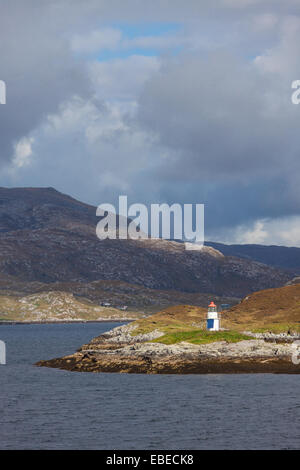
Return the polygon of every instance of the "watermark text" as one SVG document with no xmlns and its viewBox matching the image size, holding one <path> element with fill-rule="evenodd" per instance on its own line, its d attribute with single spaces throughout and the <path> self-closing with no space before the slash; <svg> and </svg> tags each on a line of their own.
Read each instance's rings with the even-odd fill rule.
<svg viewBox="0 0 300 470">
<path fill-rule="evenodd" d="M 300 340 L 297 340 L 293 342 L 292 347 L 293 350 L 292 355 L 292 360 L 293 364 L 298 365 L 300 364 Z"/>
<path fill-rule="evenodd" d="M 6 104 L 6 85 L 4 81 L 2 80 L 0 80 L 0 104 Z"/>
<path fill-rule="evenodd" d="M 6 345 L 4 341 L 0 340 L 0 365 L 5 365 L 6 363 Z"/>
<path fill-rule="evenodd" d="M 123 195 L 119 197 L 119 207 L 117 212 L 114 205 L 106 203 L 99 205 L 96 212 L 97 216 L 102 217 L 98 223 L 96 229 L 96 234 L 99 239 L 149 239 L 147 238 L 155 239 L 162 238 L 167 240 L 172 239 L 185 242 L 185 248 L 189 250 L 195 249 L 195 245 L 199 250 L 204 245 L 204 204 L 180 204 L 174 203 L 171 206 L 165 203 L 161 204 L 150 204 L 150 211 L 146 205 L 138 203 L 133 204 L 128 207 L 127 196 Z"/>
<path fill-rule="evenodd" d="M 292 89 L 293 89 L 297 90 L 292 94 L 291 99 L 293 104 L 297 105 L 300 104 L 300 80 L 296 80 L 292 82 Z"/>
</svg>

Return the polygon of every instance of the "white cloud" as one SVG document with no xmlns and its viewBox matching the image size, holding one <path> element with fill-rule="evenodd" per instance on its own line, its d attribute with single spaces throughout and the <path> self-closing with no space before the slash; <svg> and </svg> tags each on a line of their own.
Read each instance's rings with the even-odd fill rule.
<svg viewBox="0 0 300 470">
<path fill-rule="evenodd" d="M 221 0 L 221 3 L 226 6 L 236 8 L 243 8 L 254 5 L 260 3 L 267 0 Z"/>
<path fill-rule="evenodd" d="M 269 13 L 265 13 L 254 17 L 253 24 L 255 31 L 262 32 L 269 31 L 276 27 L 279 21 L 279 17 L 275 14 Z"/>
<path fill-rule="evenodd" d="M 15 146 L 15 150 L 13 158 L 12 163 L 13 168 L 21 168 L 30 165 L 31 161 L 32 151 L 32 145 L 34 142 L 34 138 L 32 137 L 23 137 Z"/>
<path fill-rule="evenodd" d="M 149 57 L 141 55 L 133 55 L 124 59 L 114 59 L 104 62 L 93 62 L 89 64 L 89 73 L 96 95 L 101 99 L 112 101 L 123 100 L 136 101 L 137 97 L 141 91 L 144 84 L 160 67 L 160 60 L 156 57 Z"/>
<path fill-rule="evenodd" d="M 141 175 L 144 171 L 147 176 L 147 171 L 160 159 L 159 148 L 155 147 L 155 140 L 132 122 L 127 120 L 121 108 L 115 103 L 110 104 L 93 100 L 84 100 L 75 95 L 72 100 L 67 101 L 60 106 L 58 113 L 49 115 L 44 123 L 18 145 L 18 160 L 14 160 L 6 172 L 2 177 L 16 185 L 45 186 L 54 186 L 58 189 L 75 196 L 82 200 L 96 204 L 102 202 L 112 202 L 122 192 L 132 197 L 139 187 L 145 189 L 148 185 L 147 194 L 153 188 L 149 175 L 147 185 Z M 28 159 L 32 152 L 35 158 Z M 157 158 L 153 158 L 153 153 L 157 153 Z"/>
<path fill-rule="evenodd" d="M 238 227 L 236 230 L 236 239 L 240 240 L 239 243 L 244 244 L 242 243 L 261 244 L 265 244 L 269 237 L 269 233 L 266 226 L 268 221 L 263 220 L 259 220 L 255 222 L 253 227 L 249 229 L 242 227 Z"/>
<path fill-rule="evenodd" d="M 122 44 L 122 48 L 125 49 L 139 48 L 144 49 L 167 49 L 176 47 L 182 44 L 184 41 L 183 37 L 179 34 L 161 34 L 163 35 L 149 36 L 142 36 L 129 39 L 124 38 Z"/>
<path fill-rule="evenodd" d="M 71 38 L 71 47 L 74 52 L 85 54 L 95 53 L 101 50 L 114 50 L 120 45 L 122 34 L 120 30 L 112 28 L 105 28 L 101 29 L 92 31 L 87 34 L 80 35 L 76 34 Z"/>
<path fill-rule="evenodd" d="M 224 231 L 215 238 L 212 234 L 212 239 L 221 242 L 236 244 L 252 244 L 273 245 L 296 246 L 300 246 L 300 216 L 291 216 L 289 217 L 285 217 L 270 219 L 262 219 L 254 221 L 251 225 L 247 224 L 238 226 Z"/>
<path fill-rule="evenodd" d="M 96 53 L 100 53 L 105 50 L 112 51 L 118 50 L 122 51 L 134 49 L 155 49 L 161 50 L 173 48 L 190 41 L 181 34 L 173 34 L 167 33 L 163 34 L 139 36 L 130 38 L 125 36 L 120 29 L 106 27 L 83 34 L 76 34 L 71 37 L 71 48 L 73 52 L 87 55 Z"/>
<path fill-rule="evenodd" d="M 289 15 L 282 18 L 279 24 L 279 42 L 256 57 L 255 62 L 264 73 L 276 74 L 283 79 L 287 79 L 291 82 L 298 77 L 300 64 L 299 51 L 299 46 L 298 48 L 300 33 L 300 16 L 293 16 Z"/>
</svg>

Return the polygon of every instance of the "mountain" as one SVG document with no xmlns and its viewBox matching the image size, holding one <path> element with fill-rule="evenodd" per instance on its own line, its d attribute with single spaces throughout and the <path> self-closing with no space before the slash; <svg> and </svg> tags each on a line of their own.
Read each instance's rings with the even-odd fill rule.
<svg viewBox="0 0 300 470">
<path fill-rule="evenodd" d="M 226 256 L 234 256 L 239 258 L 248 259 L 263 263 L 267 265 L 291 270 L 300 274 L 300 248 L 295 247 L 275 246 L 276 245 L 269 246 L 253 244 L 237 245 L 228 245 L 220 243 L 207 241 L 206 245 L 210 246 L 220 251 Z"/>
<path fill-rule="evenodd" d="M 95 281 L 120 281 L 150 289 L 169 290 L 232 297 L 240 297 L 257 290 L 281 286 L 298 273 L 272 267 L 249 259 L 224 255 L 213 247 L 207 246 L 201 251 L 186 251 L 183 243 L 163 240 L 100 240 L 96 237 L 95 228 L 99 218 L 95 216 L 96 208 L 78 201 L 51 188 L 0 188 L 0 273 L 4 276 L 12 276 L 23 282 L 41 282 L 50 286 L 57 282 L 78 283 L 89 283 Z"/>
<path fill-rule="evenodd" d="M 0 235 L 23 231 L 26 235 L 26 231 L 48 230 L 53 230 L 57 229 L 67 231 L 71 233 L 90 234 L 95 232 L 95 226 L 99 219 L 96 215 L 95 207 L 80 202 L 68 196 L 61 193 L 50 187 L 51 188 L 0 188 Z"/>
</svg>

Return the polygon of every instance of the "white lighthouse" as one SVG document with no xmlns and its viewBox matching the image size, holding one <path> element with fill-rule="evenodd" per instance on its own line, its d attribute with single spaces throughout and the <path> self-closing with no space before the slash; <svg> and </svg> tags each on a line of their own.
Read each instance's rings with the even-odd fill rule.
<svg viewBox="0 0 300 470">
<path fill-rule="evenodd" d="M 220 328 L 220 321 L 217 310 L 217 306 L 215 305 L 213 301 L 209 304 L 208 308 L 207 317 L 207 330 L 212 331 L 218 331 Z"/>
</svg>

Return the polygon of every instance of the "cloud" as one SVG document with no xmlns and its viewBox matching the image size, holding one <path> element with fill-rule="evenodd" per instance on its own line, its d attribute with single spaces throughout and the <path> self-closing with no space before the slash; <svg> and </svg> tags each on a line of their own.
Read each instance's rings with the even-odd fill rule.
<svg viewBox="0 0 300 470">
<path fill-rule="evenodd" d="M 280 41 L 252 61 L 220 49 L 205 55 L 201 52 L 184 53 L 164 61 L 160 70 L 147 81 L 139 101 L 139 121 L 147 129 L 155 133 L 161 145 L 173 150 L 157 170 L 157 177 L 167 188 L 176 182 L 178 195 L 182 193 L 180 186 L 199 202 L 207 203 L 209 212 L 207 219 L 209 230 L 217 226 L 233 225 L 260 217 L 279 217 L 298 214 L 300 209 L 299 162 L 298 153 L 299 143 L 299 108 L 291 104 L 291 83 L 296 74 L 299 59 L 295 55 L 295 45 L 299 39 L 298 18 L 283 18 L 280 27 Z M 174 192 L 170 189 L 167 193 L 174 198 Z M 217 210 L 221 203 L 222 211 Z"/>
<path fill-rule="evenodd" d="M 131 121 L 127 122 L 126 117 L 118 105 L 101 102 L 96 98 L 85 100 L 79 97 L 75 97 L 61 104 L 57 113 L 49 115 L 42 125 L 18 145 L 18 158 L 14 158 L 4 177 L 13 181 L 14 185 L 31 185 L 48 186 L 55 181 L 55 187 L 82 200 L 96 204 L 117 201 L 119 194 L 126 193 L 135 202 L 136 190 L 138 186 L 144 187 L 147 175 L 141 176 L 145 169 L 149 169 L 149 162 L 154 162 L 152 157 L 154 142 L 151 137 L 137 127 L 131 125 Z M 30 155 L 30 165 L 24 164 L 26 160 Z"/>
<path fill-rule="evenodd" d="M 122 35 L 121 31 L 117 29 L 111 28 L 104 28 L 100 30 L 95 30 L 90 32 L 86 35 L 81 35 L 75 34 L 72 38 L 71 43 L 71 47 L 73 51 L 78 53 L 87 54 L 94 53 L 100 50 L 113 50 L 120 46 Z"/>
<path fill-rule="evenodd" d="M 131 38 L 124 35 L 120 29 L 106 27 L 101 29 L 95 30 L 82 35 L 75 34 L 71 39 L 71 48 L 73 52 L 81 54 L 91 54 L 100 53 L 104 51 L 114 51 L 117 49 L 121 51 L 141 49 L 168 49 L 180 46 L 185 41 L 184 37 L 176 34 L 165 33 L 160 35 L 152 35 L 138 36 Z"/>
<path fill-rule="evenodd" d="M 1 6 L 0 29 L 1 79 L 7 83 L 7 104 L 0 106 L 1 169 L 0 184 L 54 186 L 83 200 L 97 204 L 101 202 L 114 202 L 121 192 L 126 192 L 132 202 L 197 202 L 206 204 L 206 227 L 207 237 L 220 235 L 243 240 L 284 240 L 289 244 L 298 239 L 297 218 L 300 210 L 299 107 L 291 104 L 291 82 L 299 78 L 300 60 L 298 49 L 300 30 L 300 4 L 292 0 L 254 1 L 214 0 L 208 2 L 190 1 L 188 7 L 180 0 L 146 2 L 142 1 L 54 0 L 43 2 L 16 0 Z M 177 24 L 175 29 L 163 31 L 162 22 Z M 286 233 L 280 232 L 280 222 L 288 219 Z M 156 22 L 161 28 L 151 30 L 150 22 Z M 142 29 L 148 23 L 147 35 Z M 133 32 L 137 23 L 140 29 Z"/>
<path fill-rule="evenodd" d="M 1 163 L 6 162 L 13 157 L 14 147 L 20 139 L 37 126 L 48 113 L 55 111 L 60 102 L 75 93 L 86 93 L 89 86 L 84 71 L 72 58 L 68 44 L 62 36 L 53 34 L 52 25 L 45 24 L 45 18 L 40 21 L 36 21 L 39 14 L 45 14 L 45 10 L 39 6 L 33 7 L 33 3 L 29 1 L 26 5 L 22 2 L 11 2 L 12 7 L 1 5 L 0 26 L 0 36 L 1 78 L 6 82 L 7 90 L 7 103 L 0 107 Z"/>
<path fill-rule="evenodd" d="M 180 46 L 184 43 L 184 38 L 177 34 L 162 34 L 164 35 L 154 36 L 149 35 L 136 37 L 132 39 L 126 39 L 125 37 L 121 46 L 122 48 L 127 49 L 137 48 L 144 49 L 169 49 Z"/>
<path fill-rule="evenodd" d="M 249 225 L 241 225 L 230 231 L 225 231 L 217 236 L 216 240 L 224 242 L 240 244 L 256 244 L 271 245 L 300 246 L 300 216 L 293 216 L 291 217 L 286 217 L 271 219 L 260 219 L 255 221 Z"/>
<path fill-rule="evenodd" d="M 166 163 L 164 177 L 175 178 L 182 175 L 183 167 L 186 178 L 206 178 L 213 172 L 216 179 L 227 177 L 237 177 L 243 180 L 249 180 L 249 176 L 256 175 L 267 168 L 272 174 L 274 165 L 282 162 L 282 154 L 287 152 L 292 161 L 296 156 L 294 144 L 297 128 L 295 117 L 295 110 L 290 103 L 290 81 L 285 82 L 285 94 L 283 95 L 277 76 L 262 72 L 255 64 L 242 61 L 224 51 L 218 51 L 205 58 L 198 54 L 184 55 L 165 62 L 162 67 L 146 84 L 139 101 L 139 119 L 145 126 L 158 134 L 162 143 L 167 146 L 181 151 L 182 155 L 177 154 L 175 159 Z M 276 131 L 280 125 L 281 135 Z"/>
<path fill-rule="evenodd" d="M 15 149 L 15 151 L 12 163 L 13 163 L 13 167 L 20 168 L 30 165 L 31 161 L 30 162 L 30 158 L 32 155 L 32 145 L 34 142 L 34 138 L 32 137 L 28 138 L 24 137 L 16 144 Z"/>
<path fill-rule="evenodd" d="M 98 98 L 110 101 L 124 100 L 131 101 L 136 101 L 137 97 L 140 93 L 145 83 L 151 75 L 159 70 L 160 62 L 157 57 L 149 57 L 141 55 L 133 55 L 123 59 L 114 59 L 104 62 L 100 62 L 94 61 L 89 64 L 89 74 L 95 91 Z"/>
<path fill-rule="evenodd" d="M 270 13 L 265 13 L 254 17 L 253 24 L 253 25 L 256 31 L 259 32 L 269 31 L 275 28 L 279 21 L 279 19 L 277 15 Z"/>
</svg>

